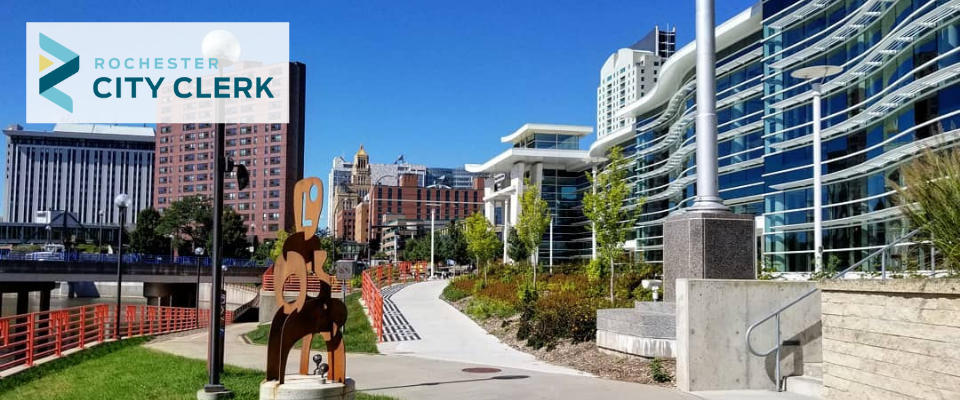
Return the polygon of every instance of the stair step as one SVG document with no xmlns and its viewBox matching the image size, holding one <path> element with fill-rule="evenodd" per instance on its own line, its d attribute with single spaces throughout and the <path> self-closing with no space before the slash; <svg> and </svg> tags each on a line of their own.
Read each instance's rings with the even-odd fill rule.
<svg viewBox="0 0 960 400">
<path fill-rule="evenodd" d="M 792 393 L 814 398 L 821 399 L 823 392 L 823 379 L 804 375 L 802 376 L 793 376 L 785 378 L 785 388 L 786 392 Z"/>
<path fill-rule="evenodd" d="M 823 363 L 804 363 L 804 367 L 803 374 L 805 376 L 822 379 L 823 377 Z"/>
</svg>

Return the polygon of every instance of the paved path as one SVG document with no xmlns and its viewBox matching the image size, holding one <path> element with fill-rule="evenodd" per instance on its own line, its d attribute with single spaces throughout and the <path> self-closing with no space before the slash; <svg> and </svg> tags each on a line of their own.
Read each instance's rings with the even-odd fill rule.
<svg viewBox="0 0 960 400">
<path fill-rule="evenodd" d="M 590 375 L 569 368 L 552 365 L 538 360 L 533 356 L 514 349 L 500 342 L 498 338 L 489 334 L 472 320 L 438 297 L 447 283 L 444 279 L 406 286 L 390 298 L 419 336 L 421 340 L 384 343 L 378 345 L 379 351 L 384 354 L 405 355 L 436 360 L 479 364 L 525 370 L 559 374 L 589 376 Z"/>
<path fill-rule="evenodd" d="M 499 373 L 481 374 L 462 372 L 464 368 L 484 366 L 470 363 L 441 361 L 400 355 L 382 355 L 348 354 L 346 367 L 349 376 L 356 380 L 358 390 L 412 400 L 438 400 L 461 399 L 493 400 L 508 399 L 643 399 L 692 400 L 698 398 L 672 389 L 565 374 L 547 373 L 515 368 L 502 368 Z M 260 370 L 265 370 L 266 347 L 243 343 L 240 335 L 255 328 L 255 324 L 235 324 L 227 327 L 225 363 Z M 206 357 L 206 332 L 161 339 L 146 345 L 154 349 L 191 358 L 202 359 Z M 294 360 L 287 368 L 292 374 L 298 368 Z"/>
</svg>

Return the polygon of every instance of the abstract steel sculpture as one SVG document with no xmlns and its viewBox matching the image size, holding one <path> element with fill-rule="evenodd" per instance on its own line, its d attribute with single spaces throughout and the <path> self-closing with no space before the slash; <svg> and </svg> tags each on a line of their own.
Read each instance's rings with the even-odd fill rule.
<svg viewBox="0 0 960 400">
<path fill-rule="evenodd" d="M 331 297 L 331 288 L 336 279 L 322 269 L 327 256 L 316 233 L 320 215 L 322 210 L 323 185 L 319 178 L 311 177 L 298 181 L 294 188 L 294 212 L 296 231 L 283 242 L 282 252 L 274 264 L 275 283 L 274 287 L 275 297 L 279 307 L 273 319 L 269 335 L 267 369 L 267 381 L 276 380 L 283 385 L 288 355 L 295 343 L 302 338 L 299 374 L 306 376 L 309 372 L 309 355 L 313 334 L 320 334 L 326 344 L 329 367 L 328 380 L 341 383 L 345 382 L 345 352 L 343 340 L 343 328 L 347 318 L 347 310 L 344 302 Z M 282 294 L 286 281 L 293 277 L 299 285 L 297 297 L 289 303 Z M 320 279 L 320 290 L 316 298 L 308 295 L 307 277 L 312 274 Z M 311 196 L 312 189 L 316 189 L 316 196 Z"/>
</svg>

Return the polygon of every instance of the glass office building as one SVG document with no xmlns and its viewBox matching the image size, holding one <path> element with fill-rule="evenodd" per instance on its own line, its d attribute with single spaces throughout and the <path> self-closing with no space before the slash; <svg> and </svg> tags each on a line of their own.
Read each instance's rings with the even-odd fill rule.
<svg viewBox="0 0 960 400">
<path fill-rule="evenodd" d="M 816 1 L 774 0 L 761 2 L 717 27 L 717 101 L 720 195 L 735 212 L 757 215 L 763 262 L 782 271 L 808 271 L 813 269 L 812 118 L 810 83 L 790 77 L 791 72 L 803 67 L 827 64 L 841 66 L 844 72 L 823 81 L 823 224 L 825 260 L 839 267 L 850 264 L 906 233 L 901 213 L 894 203 L 894 185 L 900 180 L 898 168 L 929 146 L 952 146 L 957 139 L 960 63 L 959 2 L 936 0 L 820 0 Z M 657 86 L 640 99 L 619 109 L 616 115 L 636 117 L 635 125 L 601 137 L 591 146 L 589 157 L 600 157 L 617 145 L 625 148 L 635 168 L 631 180 L 635 200 L 645 199 L 636 231 L 637 246 L 649 262 L 662 261 L 662 221 L 668 214 L 692 205 L 696 193 L 695 138 L 696 97 L 695 56 L 693 42 L 677 51 L 662 65 Z"/>
</svg>

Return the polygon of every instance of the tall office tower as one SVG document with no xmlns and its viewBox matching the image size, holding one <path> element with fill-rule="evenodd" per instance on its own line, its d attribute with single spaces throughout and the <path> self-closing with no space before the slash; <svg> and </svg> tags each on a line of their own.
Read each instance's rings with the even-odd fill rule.
<svg viewBox="0 0 960 400">
<path fill-rule="evenodd" d="M 226 206 L 237 212 L 248 227 L 248 236 L 260 239 L 275 238 L 278 232 L 294 227 L 293 214 L 287 208 L 296 182 L 303 178 L 304 158 L 304 125 L 306 66 L 298 62 L 290 62 L 288 78 L 289 123 L 252 123 L 252 114 L 265 112 L 236 103 L 240 100 L 228 100 L 226 106 L 228 117 L 225 139 L 225 154 L 250 171 L 250 187 L 242 191 L 238 190 L 236 179 L 229 175 L 225 180 L 224 197 Z M 207 123 L 158 123 L 157 127 L 156 144 L 157 149 L 155 182 L 154 207 L 161 211 L 182 197 L 193 195 L 212 196 L 214 160 L 212 151 L 215 125 Z M 205 99 L 180 99 L 167 95 L 171 100 L 161 99 L 161 122 L 165 113 L 179 112 L 204 114 L 213 103 Z M 280 78 L 283 66 L 272 65 L 266 66 L 250 62 L 240 62 L 224 75 L 256 71 L 256 75 Z"/>
<path fill-rule="evenodd" d="M 130 196 L 132 204 L 127 210 L 126 222 L 130 225 L 135 224 L 138 211 L 151 206 L 153 192 L 154 158 L 154 128 L 105 125 L 69 124 L 57 124 L 51 132 L 25 130 L 19 125 L 10 125 L 3 133 L 8 136 L 6 160 L 5 207 L 5 222 L 34 223 L 38 212 L 54 210 L 74 213 L 79 222 L 84 225 L 119 224 L 119 210 L 112 201 L 117 194 L 125 193 Z"/>
</svg>

